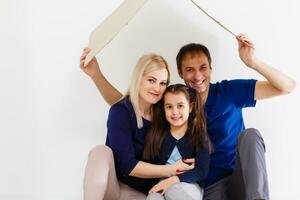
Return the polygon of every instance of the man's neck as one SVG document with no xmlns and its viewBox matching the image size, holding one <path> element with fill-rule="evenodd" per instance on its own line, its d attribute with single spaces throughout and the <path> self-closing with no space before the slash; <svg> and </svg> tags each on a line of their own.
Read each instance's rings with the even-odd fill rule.
<svg viewBox="0 0 300 200">
<path fill-rule="evenodd" d="M 203 92 L 200 94 L 203 102 L 203 104 L 205 104 L 207 100 L 209 92 L 210 84 L 207 89 Z"/>
</svg>

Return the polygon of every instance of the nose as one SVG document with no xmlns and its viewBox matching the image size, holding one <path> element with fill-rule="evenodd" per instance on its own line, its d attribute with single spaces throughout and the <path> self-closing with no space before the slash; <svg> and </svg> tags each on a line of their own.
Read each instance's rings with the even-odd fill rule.
<svg viewBox="0 0 300 200">
<path fill-rule="evenodd" d="M 194 79 L 198 80 L 202 79 L 203 75 L 201 71 L 200 70 L 196 70 L 194 74 Z"/>
<path fill-rule="evenodd" d="M 177 108 L 173 108 L 172 111 L 173 116 L 174 115 L 178 114 L 178 112 Z"/>
<path fill-rule="evenodd" d="M 154 91 L 158 93 L 160 90 L 160 84 L 155 84 L 153 87 Z"/>
</svg>

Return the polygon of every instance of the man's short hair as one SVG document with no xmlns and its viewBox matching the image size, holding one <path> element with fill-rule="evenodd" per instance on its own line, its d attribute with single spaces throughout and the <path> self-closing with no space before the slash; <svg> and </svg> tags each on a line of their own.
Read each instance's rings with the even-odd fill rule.
<svg viewBox="0 0 300 200">
<path fill-rule="evenodd" d="M 209 67 L 211 68 L 211 57 L 209 51 L 207 47 L 201 44 L 194 43 L 190 43 L 182 47 L 179 51 L 176 57 L 177 67 L 178 72 L 181 72 L 182 65 L 182 61 L 187 54 L 191 54 L 204 53 L 204 56 L 205 54 L 207 58 L 209 63 Z"/>
</svg>

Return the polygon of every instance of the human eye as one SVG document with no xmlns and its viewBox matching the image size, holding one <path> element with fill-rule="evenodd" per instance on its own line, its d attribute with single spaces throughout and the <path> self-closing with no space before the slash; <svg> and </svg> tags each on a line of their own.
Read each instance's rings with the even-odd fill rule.
<svg viewBox="0 0 300 200">
<path fill-rule="evenodd" d="M 184 104 L 179 104 L 178 107 L 179 108 L 181 109 L 184 108 Z"/>
<path fill-rule="evenodd" d="M 161 82 L 162 87 L 163 86 L 167 86 L 167 83 L 165 82 Z"/>
<path fill-rule="evenodd" d="M 186 71 L 187 72 L 191 72 L 192 70 L 192 68 L 188 68 L 190 67 L 186 68 L 185 72 Z"/>
<path fill-rule="evenodd" d="M 155 80 L 151 78 L 147 80 L 149 81 L 148 82 L 152 84 L 155 83 Z"/>
<path fill-rule="evenodd" d="M 165 108 L 167 110 L 168 110 L 172 108 L 170 105 L 166 105 Z"/>
<path fill-rule="evenodd" d="M 204 70 L 203 71 L 207 69 L 207 65 L 202 65 L 204 66 L 201 66 L 200 70 Z"/>
</svg>

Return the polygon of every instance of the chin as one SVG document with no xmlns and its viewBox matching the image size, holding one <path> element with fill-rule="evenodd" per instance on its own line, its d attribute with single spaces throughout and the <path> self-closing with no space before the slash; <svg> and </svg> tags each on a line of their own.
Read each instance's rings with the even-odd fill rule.
<svg viewBox="0 0 300 200">
<path fill-rule="evenodd" d="M 157 98 L 152 98 L 150 99 L 149 97 L 148 102 L 148 103 L 153 104 L 155 104 L 161 99 Z"/>
<path fill-rule="evenodd" d="M 183 125 L 185 123 L 179 122 L 172 122 L 172 124 L 171 122 L 172 126 L 177 127 L 179 127 Z"/>
<path fill-rule="evenodd" d="M 200 88 L 195 87 L 193 88 L 197 90 L 197 92 L 202 93 L 206 91 L 208 87 L 208 85 L 205 86 Z"/>
<path fill-rule="evenodd" d="M 204 88 L 202 89 L 201 89 L 196 90 L 200 93 L 204 93 L 207 89 L 208 88 Z"/>
</svg>

